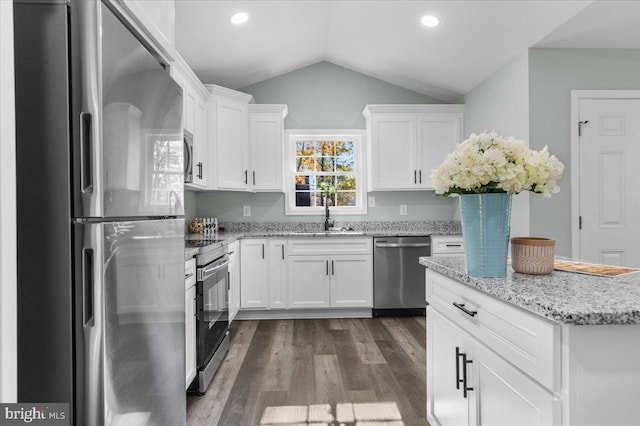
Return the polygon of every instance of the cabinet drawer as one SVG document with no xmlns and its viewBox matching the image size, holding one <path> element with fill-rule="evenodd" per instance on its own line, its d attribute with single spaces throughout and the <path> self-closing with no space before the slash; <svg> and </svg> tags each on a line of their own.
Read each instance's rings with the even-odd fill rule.
<svg viewBox="0 0 640 426">
<path fill-rule="evenodd" d="M 560 390 L 560 326 L 534 314 L 525 311 L 432 271 L 426 270 L 426 297 L 429 307 L 438 311 L 468 332 L 478 340 L 498 353 L 503 357 L 549 389 Z"/>
<path fill-rule="evenodd" d="M 463 240 L 462 236 L 432 236 L 432 256 L 445 255 L 464 254 L 464 249 Z"/>
<path fill-rule="evenodd" d="M 196 263 L 195 259 L 190 259 L 185 262 L 185 289 L 188 289 L 196 284 Z"/>
<path fill-rule="evenodd" d="M 323 255 L 346 254 L 372 254 L 372 238 L 335 237 L 330 237 L 326 238 L 293 238 L 289 239 L 287 251 L 288 255 Z"/>
</svg>

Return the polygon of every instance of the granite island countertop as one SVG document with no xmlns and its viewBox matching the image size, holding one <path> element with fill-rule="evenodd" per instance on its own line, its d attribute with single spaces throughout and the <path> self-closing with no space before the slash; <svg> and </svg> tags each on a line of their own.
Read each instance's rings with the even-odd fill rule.
<svg viewBox="0 0 640 426">
<path fill-rule="evenodd" d="M 473 277 L 466 274 L 465 261 L 463 256 L 448 256 L 444 257 L 420 257 L 419 262 L 426 268 L 509 303 L 562 324 L 583 325 L 640 324 L 640 272 L 616 277 L 601 277 L 575 273 L 555 271 L 548 275 L 529 275 L 514 272 L 509 264 L 506 278 L 485 278 Z"/>
</svg>

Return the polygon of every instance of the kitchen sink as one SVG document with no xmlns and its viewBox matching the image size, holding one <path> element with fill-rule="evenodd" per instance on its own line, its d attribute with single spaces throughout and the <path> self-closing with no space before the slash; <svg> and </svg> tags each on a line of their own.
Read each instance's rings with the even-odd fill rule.
<svg viewBox="0 0 640 426">
<path fill-rule="evenodd" d="M 360 235 L 364 235 L 364 232 L 360 231 L 349 230 L 341 229 L 335 229 L 333 230 L 325 231 L 303 232 L 292 232 L 292 235 L 297 236 L 333 236 L 331 235 L 340 236 L 342 235 L 347 236 L 352 235 L 356 236 Z"/>
</svg>

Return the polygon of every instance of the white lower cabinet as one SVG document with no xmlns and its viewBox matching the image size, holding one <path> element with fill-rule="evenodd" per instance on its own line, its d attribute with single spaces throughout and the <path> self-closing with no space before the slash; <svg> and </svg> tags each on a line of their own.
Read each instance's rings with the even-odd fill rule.
<svg viewBox="0 0 640 426">
<path fill-rule="evenodd" d="M 278 310 L 316 308 L 372 308 L 373 271 L 371 238 L 297 238 L 241 239 L 241 309 L 246 310 Z"/>
<path fill-rule="evenodd" d="M 268 274 L 266 251 L 268 248 L 268 243 L 266 239 L 242 239 L 240 242 L 240 276 L 241 284 L 240 288 L 241 308 L 246 309 L 266 309 L 269 307 Z"/>
<path fill-rule="evenodd" d="M 185 264 L 185 383 L 186 381 L 185 389 L 188 388 L 195 377 L 197 368 L 196 335 L 196 280 L 195 271 L 196 273 L 195 259 L 189 259 Z"/>
<path fill-rule="evenodd" d="M 359 308 L 372 306 L 373 273 L 372 246 L 370 238 L 364 239 L 347 238 L 343 239 L 330 238 L 326 239 L 294 239 L 290 242 L 289 251 L 289 308 Z"/>
<path fill-rule="evenodd" d="M 444 426 L 493 425 L 538 425 L 553 425 L 558 401 L 554 399 L 553 394 L 475 339 L 435 310 L 429 309 L 427 323 L 428 343 L 427 368 L 428 386 L 427 392 L 428 398 L 427 408 L 430 423 Z"/>
<path fill-rule="evenodd" d="M 286 239 L 242 239 L 241 244 L 241 266 L 240 279 L 241 309 L 287 309 L 287 281 L 286 258 Z"/>
<path fill-rule="evenodd" d="M 559 326 L 490 297 L 427 269 L 426 276 L 427 322 L 427 414 L 430 424 L 444 426 L 457 425 L 536 425 L 561 425 L 561 402 L 554 392 L 559 386 L 560 345 L 559 340 Z"/>
</svg>

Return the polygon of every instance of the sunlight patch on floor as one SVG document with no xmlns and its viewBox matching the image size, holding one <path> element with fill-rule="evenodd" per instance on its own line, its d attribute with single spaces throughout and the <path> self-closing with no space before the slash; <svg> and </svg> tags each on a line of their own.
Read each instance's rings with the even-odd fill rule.
<svg viewBox="0 0 640 426">
<path fill-rule="evenodd" d="M 336 403 L 335 418 L 332 412 L 332 407 L 328 404 L 321 404 L 306 406 L 286 406 L 266 407 L 260 422 L 260 426 L 273 426 L 277 425 L 296 426 L 398 426 L 404 426 L 400 412 L 395 402 L 377 402 L 373 403 Z"/>
</svg>

